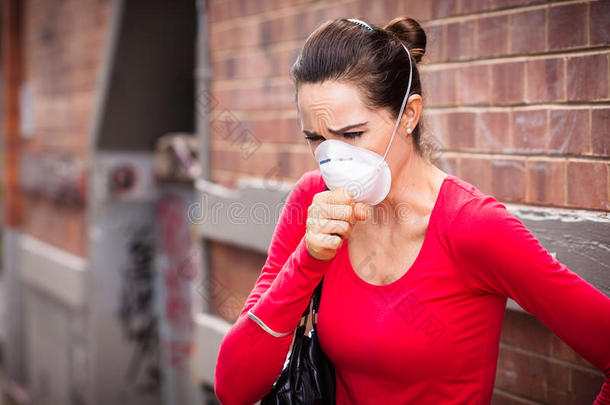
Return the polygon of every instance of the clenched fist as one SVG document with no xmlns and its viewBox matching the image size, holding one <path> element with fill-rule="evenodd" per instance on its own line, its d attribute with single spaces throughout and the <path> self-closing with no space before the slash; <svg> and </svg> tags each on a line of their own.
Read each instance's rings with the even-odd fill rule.
<svg viewBox="0 0 610 405">
<path fill-rule="evenodd" d="M 324 191 L 314 195 L 312 202 L 308 209 L 307 215 L 305 240 L 308 251 L 314 257 L 321 260 L 330 260 L 335 257 L 337 250 L 348 237 L 357 221 L 365 221 L 368 217 L 367 204 L 354 202 L 353 197 L 350 192 L 345 189 L 339 189 L 330 191 Z"/>
</svg>

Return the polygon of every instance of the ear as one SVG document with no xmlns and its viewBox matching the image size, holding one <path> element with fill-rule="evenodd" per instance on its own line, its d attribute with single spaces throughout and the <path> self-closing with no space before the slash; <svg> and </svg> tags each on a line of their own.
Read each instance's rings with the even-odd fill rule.
<svg viewBox="0 0 610 405">
<path fill-rule="evenodd" d="M 410 95 L 401 120 L 401 125 L 402 133 L 406 133 L 408 127 L 412 129 L 410 130 L 414 130 L 418 123 L 420 119 L 423 108 L 423 102 L 422 98 L 418 93 Z"/>
</svg>

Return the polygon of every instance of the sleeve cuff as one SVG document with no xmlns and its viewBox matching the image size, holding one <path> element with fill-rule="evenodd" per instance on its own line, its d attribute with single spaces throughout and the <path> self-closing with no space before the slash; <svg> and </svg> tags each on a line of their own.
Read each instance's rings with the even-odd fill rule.
<svg viewBox="0 0 610 405">
<path fill-rule="evenodd" d="M 303 236 L 297 247 L 295 251 L 298 258 L 298 263 L 303 269 L 308 270 L 315 272 L 322 272 L 326 270 L 335 259 L 325 260 L 318 259 L 312 256 L 309 252 L 306 245 L 305 236 Z"/>
<path fill-rule="evenodd" d="M 334 260 L 327 260 L 316 259 L 308 252 L 304 236 L 285 265 L 276 276 L 269 289 L 265 292 L 248 312 L 248 317 L 268 333 L 276 337 L 284 337 L 292 334 L 299 323 L 302 315 L 310 300 L 313 292 Z"/>
</svg>

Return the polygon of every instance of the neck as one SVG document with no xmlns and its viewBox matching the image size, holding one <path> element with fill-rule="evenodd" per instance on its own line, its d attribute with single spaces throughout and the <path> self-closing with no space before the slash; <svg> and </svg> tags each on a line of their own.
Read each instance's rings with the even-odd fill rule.
<svg viewBox="0 0 610 405">
<path fill-rule="evenodd" d="M 403 215 L 427 216 L 433 208 L 438 192 L 439 180 L 446 174 L 413 150 L 411 151 L 409 159 L 397 167 L 392 174 L 392 182 L 390 190 L 386 198 L 373 208 L 377 219 L 380 214 L 394 222 L 399 222 Z M 387 214 L 392 214 L 388 218 Z"/>
</svg>

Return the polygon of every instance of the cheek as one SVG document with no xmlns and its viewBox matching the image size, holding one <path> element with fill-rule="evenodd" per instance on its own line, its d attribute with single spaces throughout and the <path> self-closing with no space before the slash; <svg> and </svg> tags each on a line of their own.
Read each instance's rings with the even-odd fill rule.
<svg viewBox="0 0 610 405">
<path fill-rule="evenodd" d="M 387 128 L 383 127 L 377 129 L 373 129 L 366 134 L 361 137 L 360 143 L 355 145 L 371 150 L 375 152 L 380 155 L 383 156 L 390 141 L 391 133 L 391 129 L 388 133 Z"/>
</svg>

